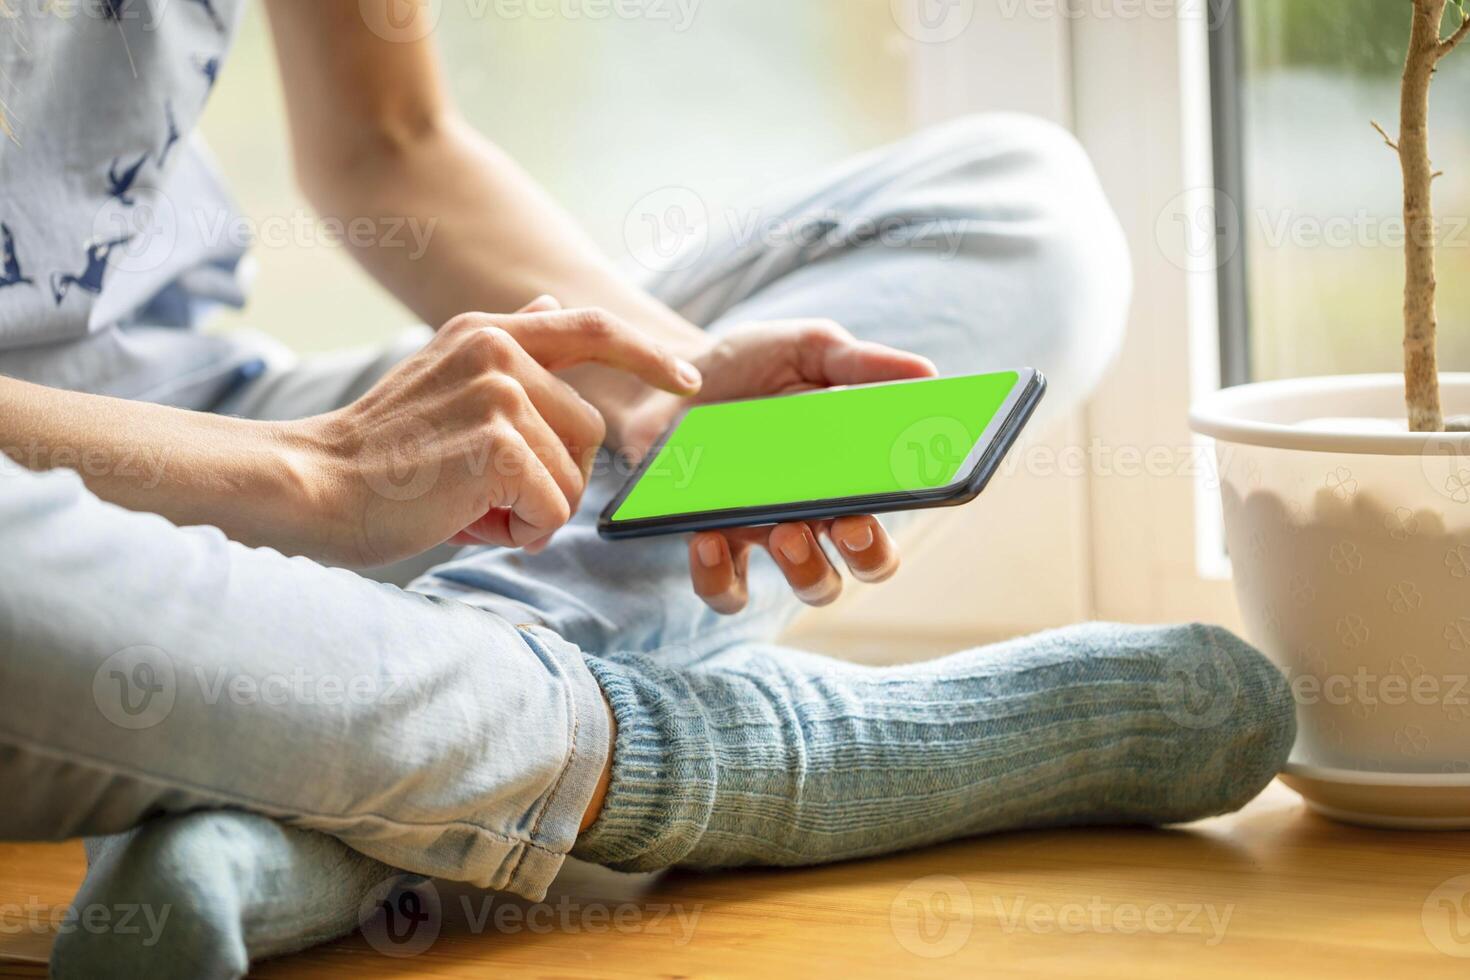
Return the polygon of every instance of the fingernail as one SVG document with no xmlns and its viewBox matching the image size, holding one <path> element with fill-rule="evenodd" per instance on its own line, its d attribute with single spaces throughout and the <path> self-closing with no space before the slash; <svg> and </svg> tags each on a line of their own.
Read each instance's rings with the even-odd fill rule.
<svg viewBox="0 0 1470 980">
<path fill-rule="evenodd" d="M 780 551 L 787 560 L 793 564 L 803 564 L 811 558 L 811 551 L 807 536 L 804 532 L 791 537 L 780 546 Z"/>
<path fill-rule="evenodd" d="M 719 565 L 723 557 L 722 550 L 718 539 L 714 537 L 705 537 L 698 542 L 696 550 L 701 564 L 708 568 L 713 568 Z"/>
<path fill-rule="evenodd" d="M 702 386 L 702 376 L 698 369 L 686 361 L 678 360 L 676 364 L 676 372 L 680 380 L 687 388 L 696 389 Z"/>
<path fill-rule="evenodd" d="M 848 532 L 844 537 L 844 547 L 853 552 L 860 552 L 869 548 L 874 543 L 874 535 L 871 525 L 863 524 L 856 529 Z"/>
</svg>

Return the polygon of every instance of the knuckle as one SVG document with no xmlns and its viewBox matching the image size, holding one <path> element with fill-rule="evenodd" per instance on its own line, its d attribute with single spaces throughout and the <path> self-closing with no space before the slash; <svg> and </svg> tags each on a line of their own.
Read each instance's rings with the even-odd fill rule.
<svg viewBox="0 0 1470 980">
<path fill-rule="evenodd" d="M 516 379 L 506 374 L 496 372 L 485 375 L 478 384 L 478 389 L 484 397 L 486 406 L 495 413 L 518 407 L 525 397 L 525 391 Z"/>
<path fill-rule="evenodd" d="M 494 326 L 484 326 L 466 335 L 465 348 L 475 367 L 482 371 L 503 370 L 512 363 L 516 344 L 514 338 L 502 328 Z"/>
<path fill-rule="evenodd" d="M 805 332 L 808 337 L 814 340 L 830 341 L 840 339 L 846 335 L 845 329 L 835 320 L 824 318 L 818 318 L 808 322 L 805 328 Z"/>
<path fill-rule="evenodd" d="M 608 430 L 606 419 L 599 411 L 589 405 L 588 433 L 592 448 L 600 447 L 606 439 Z"/>
<path fill-rule="evenodd" d="M 564 525 L 571 519 L 572 513 L 570 502 L 560 494 L 556 494 L 549 507 L 549 515 L 555 527 L 560 527 Z"/>
<path fill-rule="evenodd" d="M 456 333 L 467 332 L 482 324 L 485 319 L 485 315 L 477 312 L 466 312 L 457 315 L 448 320 L 441 329 L 441 333 Z"/>
<path fill-rule="evenodd" d="M 610 313 L 600 308 L 589 308 L 579 312 L 577 323 L 577 329 L 588 338 L 595 339 L 605 339 L 613 335 L 616 331 L 616 321 Z"/>
<path fill-rule="evenodd" d="M 514 338 L 504 329 L 495 325 L 486 325 L 476 331 L 477 344 L 486 350 L 502 356 L 510 353 L 516 345 Z"/>
</svg>

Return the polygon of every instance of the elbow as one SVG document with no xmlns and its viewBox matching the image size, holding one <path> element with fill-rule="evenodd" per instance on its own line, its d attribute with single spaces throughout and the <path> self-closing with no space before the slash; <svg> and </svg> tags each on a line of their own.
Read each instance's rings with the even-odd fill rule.
<svg viewBox="0 0 1470 980">
<path fill-rule="evenodd" d="M 416 161 L 453 138 L 460 124 L 453 114 L 437 107 L 406 107 L 401 111 L 376 117 L 370 121 L 353 120 L 349 126 L 323 127 L 300 142 L 294 161 L 295 182 L 312 207 L 324 214 L 336 213 L 348 200 L 359 200 L 362 191 L 379 185 L 410 169 Z"/>
</svg>

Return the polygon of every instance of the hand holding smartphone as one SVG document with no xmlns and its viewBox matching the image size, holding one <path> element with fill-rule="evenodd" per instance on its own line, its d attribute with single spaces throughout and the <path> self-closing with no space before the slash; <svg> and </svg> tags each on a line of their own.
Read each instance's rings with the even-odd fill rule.
<svg viewBox="0 0 1470 980">
<path fill-rule="evenodd" d="M 695 406 L 680 416 L 601 515 L 598 532 L 605 538 L 617 539 L 956 505 L 978 496 L 1045 394 L 1045 379 L 1037 370 L 1027 369 L 817 390 L 789 395 Z"/>
</svg>

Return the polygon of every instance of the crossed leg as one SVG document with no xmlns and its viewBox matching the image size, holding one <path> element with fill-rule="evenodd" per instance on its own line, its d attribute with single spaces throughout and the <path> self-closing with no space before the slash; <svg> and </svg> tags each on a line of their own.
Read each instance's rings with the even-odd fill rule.
<svg viewBox="0 0 1470 980">
<path fill-rule="evenodd" d="M 1020 823 L 1184 819 L 1243 802 L 1273 770 L 1283 749 L 1282 703 L 1257 657 L 1211 632 L 1139 633 L 1100 628 L 1041 638 L 905 670 L 865 671 L 771 645 L 798 607 L 771 564 L 752 567 L 751 606 L 734 618 L 713 615 L 689 590 L 683 544 L 659 539 L 609 547 L 595 537 L 594 519 L 617 479 L 603 476 L 556 545 L 538 556 L 470 550 L 415 583 L 414 591 L 495 614 L 494 621 L 531 624 L 544 657 L 584 654 L 620 721 L 609 810 L 579 845 L 581 854 L 620 867 L 806 862 L 867 854 Z M 1052 378 L 1052 411 L 1075 405 L 1090 389 L 1120 334 L 1129 276 L 1120 236 L 1079 148 L 1060 130 L 1021 117 L 984 117 L 948 125 L 858 159 L 762 213 L 754 225 L 783 229 L 777 242 L 742 237 L 750 221 L 720 222 L 648 281 L 654 294 L 716 333 L 749 320 L 817 316 L 838 320 L 859 336 L 919 351 L 950 373 L 1034 364 Z M 77 904 L 153 901 L 175 907 L 167 955 L 145 956 L 119 938 L 73 933 L 56 946 L 57 976 L 84 975 L 99 961 L 159 977 L 165 960 L 190 976 L 239 976 L 249 960 L 297 948 L 357 926 L 359 899 L 396 872 L 326 833 L 235 810 L 210 810 L 155 819 L 126 834 L 90 843 L 93 864 Z M 1179 740 L 1166 699 L 1169 657 L 1209 650 L 1204 668 L 1225 668 L 1233 685 L 1214 740 Z M 936 744 L 951 752 L 943 786 L 854 781 L 845 760 L 868 745 L 870 769 L 933 768 Z M 973 820 L 975 788 L 1017 776 L 1033 789 Z M 853 805 L 824 811 L 795 791 L 794 779 Z M 893 800 L 926 791 L 926 821 L 895 813 Z M 1106 783 L 1068 780 L 1061 795 L 1036 788 L 1079 770 L 1107 774 Z M 720 799 L 776 801 L 775 812 L 755 818 Z M 641 790 L 669 771 L 681 775 L 651 797 Z M 731 730 L 764 732 L 749 743 L 727 738 Z M 699 746 L 704 754 L 679 756 L 673 746 Z M 952 716 L 941 726 L 932 716 L 937 704 Z M 1205 781 L 1172 778 L 1203 771 Z"/>
</svg>

